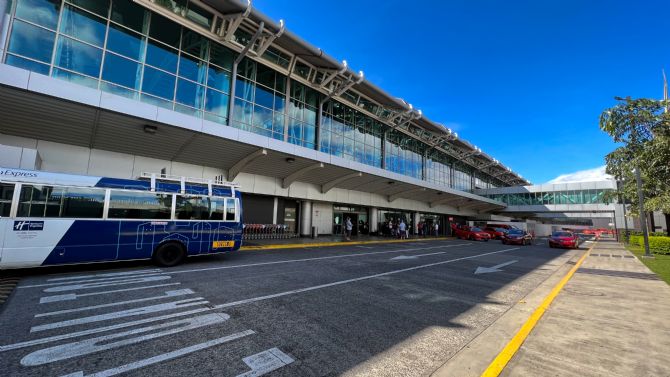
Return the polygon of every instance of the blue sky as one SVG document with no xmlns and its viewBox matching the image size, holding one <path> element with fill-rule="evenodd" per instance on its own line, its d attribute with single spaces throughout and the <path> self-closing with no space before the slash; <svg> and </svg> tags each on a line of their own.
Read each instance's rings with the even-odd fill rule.
<svg viewBox="0 0 670 377">
<path fill-rule="evenodd" d="M 631 1 L 615 0 L 457 0 L 409 1 L 387 0 L 254 0 L 254 7 L 275 20 L 285 19 L 288 29 L 339 60 L 346 59 L 354 70 L 363 70 L 367 78 L 388 92 L 411 103 L 429 118 L 453 128 L 463 137 L 535 183 L 543 183 L 562 174 L 599 167 L 604 164 L 604 155 L 615 147 L 608 137 L 598 129 L 598 116 L 606 108 L 614 104 L 613 96 L 662 97 L 661 68 L 670 69 L 670 45 L 667 28 L 670 0 Z"/>
</svg>

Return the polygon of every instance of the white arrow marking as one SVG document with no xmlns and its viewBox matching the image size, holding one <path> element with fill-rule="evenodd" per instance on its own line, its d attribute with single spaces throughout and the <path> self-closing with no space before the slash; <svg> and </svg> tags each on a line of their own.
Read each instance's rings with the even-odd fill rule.
<svg viewBox="0 0 670 377">
<path fill-rule="evenodd" d="M 392 260 L 399 260 L 416 259 L 419 257 L 426 256 L 444 254 L 448 252 L 437 252 L 433 253 L 423 254 L 407 256 L 403 255 L 389 259 Z"/>
<path fill-rule="evenodd" d="M 251 369 L 250 371 L 239 375 L 236 377 L 258 377 L 273 371 L 294 362 L 292 358 L 277 348 L 276 347 L 242 359 Z"/>
<path fill-rule="evenodd" d="M 501 268 L 512 264 L 518 262 L 518 260 L 514 260 L 507 262 L 496 265 L 492 267 L 477 267 L 477 268 L 474 273 L 477 274 L 489 273 L 502 271 Z"/>
</svg>

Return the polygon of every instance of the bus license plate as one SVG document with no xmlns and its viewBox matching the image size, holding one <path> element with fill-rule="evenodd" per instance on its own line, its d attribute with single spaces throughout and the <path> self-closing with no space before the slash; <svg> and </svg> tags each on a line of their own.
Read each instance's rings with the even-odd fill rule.
<svg viewBox="0 0 670 377">
<path fill-rule="evenodd" d="M 213 244 L 213 248 L 223 248 L 234 247 L 234 245 L 235 241 L 214 241 Z"/>
</svg>

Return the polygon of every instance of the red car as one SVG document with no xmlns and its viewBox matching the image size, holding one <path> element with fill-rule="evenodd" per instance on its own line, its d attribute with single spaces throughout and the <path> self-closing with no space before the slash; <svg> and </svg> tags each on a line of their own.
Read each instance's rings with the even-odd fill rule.
<svg viewBox="0 0 670 377">
<path fill-rule="evenodd" d="M 487 233 L 491 236 L 491 239 L 502 239 L 502 237 L 506 234 L 507 230 L 503 228 L 490 227 L 487 227 L 483 228 L 483 231 Z"/>
<path fill-rule="evenodd" d="M 577 235 L 571 232 L 563 231 L 557 231 L 552 233 L 552 234 L 548 241 L 551 248 L 559 247 L 566 248 L 579 248 L 579 239 Z"/>
<path fill-rule="evenodd" d="M 502 244 L 506 244 L 532 245 L 532 236 L 528 232 L 518 229 L 512 229 L 502 237 Z"/>
<path fill-rule="evenodd" d="M 462 226 L 455 229 L 456 238 L 462 239 L 488 241 L 492 237 L 487 233 L 481 229 L 477 227 Z"/>
</svg>

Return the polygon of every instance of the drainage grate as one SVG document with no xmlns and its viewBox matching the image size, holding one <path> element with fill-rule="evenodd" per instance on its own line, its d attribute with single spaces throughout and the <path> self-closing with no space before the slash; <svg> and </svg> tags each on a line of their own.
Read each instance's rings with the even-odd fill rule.
<svg viewBox="0 0 670 377">
<path fill-rule="evenodd" d="M 618 277 L 630 278 L 648 280 L 660 280 L 657 275 L 653 274 L 636 272 L 621 271 L 613 270 L 595 269 L 585 268 L 581 268 L 576 272 L 580 273 L 605 276 Z"/>
</svg>

